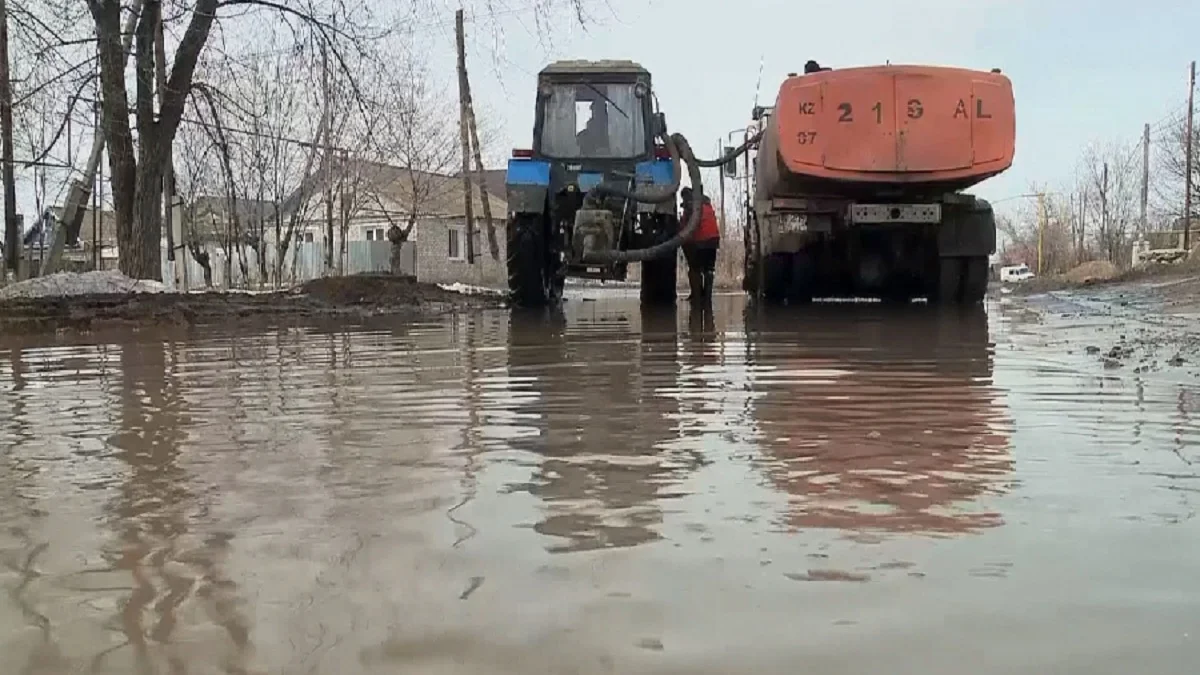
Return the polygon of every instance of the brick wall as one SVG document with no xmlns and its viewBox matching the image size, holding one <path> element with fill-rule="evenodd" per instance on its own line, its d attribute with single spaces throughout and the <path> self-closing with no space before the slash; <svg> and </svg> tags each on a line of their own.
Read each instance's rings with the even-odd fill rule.
<svg viewBox="0 0 1200 675">
<path fill-rule="evenodd" d="M 507 288 L 505 233 L 503 222 L 496 222 L 496 231 L 499 247 L 499 260 L 493 260 L 490 253 L 485 225 L 480 221 L 476 228 L 475 239 L 476 260 L 472 266 L 466 262 L 466 230 L 464 218 L 421 221 L 418 225 L 415 237 L 417 248 L 417 277 L 421 282 L 448 284 L 457 283 L 500 289 Z M 457 245 L 451 246 L 452 237 Z"/>
</svg>

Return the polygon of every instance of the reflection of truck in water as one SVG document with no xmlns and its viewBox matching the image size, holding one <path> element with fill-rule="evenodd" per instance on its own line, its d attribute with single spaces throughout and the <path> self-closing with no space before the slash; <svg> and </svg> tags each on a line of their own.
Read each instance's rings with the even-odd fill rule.
<svg viewBox="0 0 1200 675">
<path fill-rule="evenodd" d="M 799 313 L 779 310 L 751 313 L 747 318 L 747 358 L 755 375 L 753 415 L 762 434 L 762 472 L 791 498 L 785 520 L 789 527 L 956 533 L 999 525 L 1002 517 L 974 503 L 985 495 L 1003 491 L 1013 467 L 1008 445 L 1011 426 L 992 382 L 992 349 L 983 308 L 964 314 L 831 305 Z"/>
<path fill-rule="evenodd" d="M 794 74 L 782 83 L 775 106 L 753 111 L 761 137 L 756 148 L 747 226 L 746 288 L 772 301 L 805 302 L 816 296 L 867 296 L 901 300 L 923 297 L 935 302 L 973 304 L 980 302 L 986 293 L 989 255 L 995 251 L 995 219 L 990 203 L 961 191 L 1011 167 L 1015 148 L 1014 98 L 1010 80 L 1000 73 L 927 66 L 877 66 Z"/>
</svg>

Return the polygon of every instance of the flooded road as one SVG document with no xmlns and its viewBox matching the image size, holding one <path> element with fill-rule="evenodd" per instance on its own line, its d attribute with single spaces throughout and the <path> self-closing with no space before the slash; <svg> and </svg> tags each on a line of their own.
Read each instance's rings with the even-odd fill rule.
<svg viewBox="0 0 1200 675">
<path fill-rule="evenodd" d="M 759 315 L 738 297 L 718 297 L 713 314 L 642 312 L 634 296 L 573 297 L 561 318 L 535 317 L 483 310 L 420 324 L 228 334 L 200 328 L 0 342 L 0 673 L 1120 673 L 1187 673 L 1200 655 L 1200 425 L 1200 386 L 1193 379 L 1106 369 L 1090 355 L 1061 347 L 1073 324 L 995 304 L 969 315 L 853 304 Z"/>
</svg>

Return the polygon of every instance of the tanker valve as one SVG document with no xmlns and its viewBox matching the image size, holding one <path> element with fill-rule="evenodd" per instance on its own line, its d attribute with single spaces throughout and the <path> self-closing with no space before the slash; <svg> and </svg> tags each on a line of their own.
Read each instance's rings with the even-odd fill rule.
<svg viewBox="0 0 1200 675">
<path fill-rule="evenodd" d="M 572 246 L 577 259 L 587 260 L 596 253 L 612 249 L 615 232 L 612 212 L 604 209 L 579 209 L 575 215 Z"/>
</svg>

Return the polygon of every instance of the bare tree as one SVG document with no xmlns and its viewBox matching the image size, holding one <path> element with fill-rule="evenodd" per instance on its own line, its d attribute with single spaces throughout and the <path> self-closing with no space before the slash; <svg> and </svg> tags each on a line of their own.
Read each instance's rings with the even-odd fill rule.
<svg viewBox="0 0 1200 675">
<path fill-rule="evenodd" d="M 1186 116 L 1181 114 L 1171 118 L 1159 128 L 1152 149 L 1154 157 L 1153 166 L 1154 175 L 1151 183 L 1155 210 L 1159 216 L 1167 221 L 1166 225 L 1172 229 L 1181 228 L 1183 215 L 1184 195 L 1186 183 L 1186 151 L 1187 145 Z M 1200 201 L 1200 161 L 1193 161 L 1191 185 L 1193 210 Z M 1193 149 L 1200 152 L 1200 124 L 1193 127 Z"/>
<path fill-rule="evenodd" d="M 30 0 L 13 7 L 14 52 L 29 54 L 27 95 L 35 89 L 52 93 L 56 101 L 70 101 L 63 119 L 79 110 L 80 96 L 70 97 L 70 91 L 83 92 L 94 78 L 98 63 L 104 130 L 122 270 L 133 277 L 160 278 L 163 180 L 174 142 L 185 119 L 195 79 L 209 83 L 226 124 L 233 168 L 244 160 L 236 155 L 245 152 L 262 171 L 271 160 L 294 182 L 293 167 L 320 164 L 332 169 L 335 160 L 313 153 L 311 146 L 289 158 L 265 148 L 246 149 L 234 136 L 236 123 L 264 115 L 234 115 L 232 83 L 211 77 L 217 61 L 244 62 L 256 56 L 261 34 L 272 34 L 271 46 L 299 56 L 312 80 L 328 79 L 327 95 L 293 107 L 306 117 L 322 112 L 329 123 L 321 140 L 325 147 L 349 145 L 336 139 L 361 139 L 365 146 L 343 154 L 369 156 L 369 146 L 376 145 L 369 120 L 367 88 L 359 79 L 367 64 L 380 63 L 383 46 L 411 41 L 410 26 L 437 25 L 427 17 L 449 17 L 455 3 L 433 0 L 379 3 L 368 0 L 147 0 L 136 15 L 118 0 Z M 571 24 L 588 21 L 584 8 L 592 0 L 539 0 L 528 8 L 538 25 L 559 23 L 559 11 L 569 12 Z M 494 20 L 493 36 L 503 35 L 498 18 L 512 12 L 485 0 L 469 3 L 468 14 L 477 21 Z M 296 209 L 280 208 L 276 216 L 276 246 L 286 249 L 291 240 L 283 221 Z M 122 23 L 135 19 L 131 59 L 121 45 Z M 47 155 L 60 145 L 61 133 L 49 133 L 41 151 Z M 161 24 L 167 49 L 156 55 L 155 34 Z M 166 65 L 165 86 L 156 83 L 155 70 Z M 264 262 L 262 237 L 257 237 L 260 273 Z M 261 201 L 288 203 L 277 194 Z M 314 129 L 304 129 L 301 138 L 313 138 Z M 348 208 L 340 208 L 344 230 Z M 262 196 L 272 192 L 261 185 Z M 332 215 L 332 198 L 326 209 Z"/>
<path fill-rule="evenodd" d="M 183 203 L 183 243 L 187 251 L 202 269 L 206 287 L 211 287 L 213 282 L 210 255 L 203 245 L 203 239 L 199 230 L 198 215 L 198 198 L 208 194 L 214 184 L 213 154 L 215 150 L 210 139 L 198 129 L 194 128 L 179 135 L 174 164 L 175 186 L 176 193 Z"/>
<path fill-rule="evenodd" d="M 1113 143 L 1105 146 L 1091 145 L 1081 158 L 1080 171 L 1085 190 L 1083 196 L 1086 201 L 1085 216 L 1089 222 L 1095 223 L 1094 237 L 1099 255 L 1115 264 L 1125 265 L 1130 257 L 1133 237 L 1138 227 L 1140 206 L 1140 174 L 1134 161 L 1139 154 L 1136 147 L 1120 143 Z"/>
</svg>

